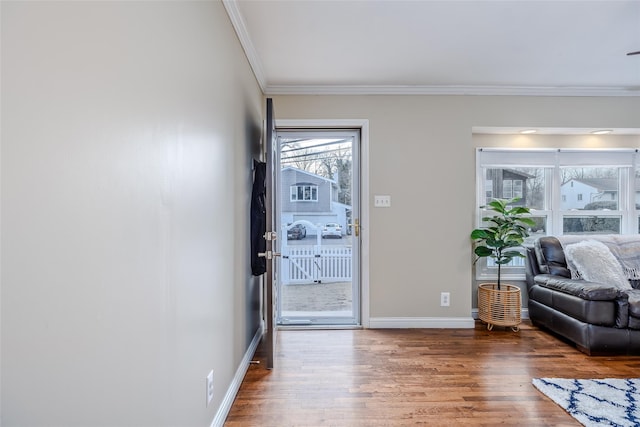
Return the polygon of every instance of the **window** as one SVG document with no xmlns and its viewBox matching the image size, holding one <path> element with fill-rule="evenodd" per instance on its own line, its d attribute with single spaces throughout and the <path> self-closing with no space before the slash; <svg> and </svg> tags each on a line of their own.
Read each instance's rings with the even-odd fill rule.
<svg viewBox="0 0 640 427">
<path fill-rule="evenodd" d="M 491 191 L 487 191 L 486 195 L 486 199 L 485 203 L 489 203 L 493 198 L 492 192 Z"/>
<path fill-rule="evenodd" d="M 531 229 L 527 244 L 542 235 L 591 234 L 628 234 L 640 232 L 640 213 L 636 209 L 636 203 L 640 203 L 640 169 L 634 169 L 637 155 L 635 150 L 584 150 L 554 149 L 527 150 L 511 149 L 479 149 L 477 153 L 477 181 L 478 225 L 487 212 L 481 207 L 488 202 L 490 196 L 498 198 L 522 198 L 517 204 L 530 207 L 536 226 Z M 490 258 L 481 258 L 476 265 L 476 277 L 481 280 L 495 278 L 497 268 Z M 505 279 L 522 280 L 524 273 L 524 263 L 522 258 L 516 258 L 511 264 L 501 267 Z"/>
<path fill-rule="evenodd" d="M 485 203 L 489 203 L 493 198 L 493 182 L 490 180 L 485 180 Z"/>
<path fill-rule="evenodd" d="M 523 181 L 521 180 L 514 180 L 513 183 L 513 193 L 514 197 L 517 197 L 522 198 L 523 196 Z"/>
<path fill-rule="evenodd" d="M 298 184 L 290 186 L 290 199 L 293 203 L 293 201 L 318 201 L 318 186 L 310 184 Z"/>
<path fill-rule="evenodd" d="M 513 194 L 513 180 L 504 180 L 503 182 L 503 186 L 502 197 L 510 199 L 514 197 Z"/>
<path fill-rule="evenodd" d="M 506 198 L 509 199 L 517 197 L 523 197 L 523 180 L 505 179 L 503 181 L 503 185 L 502 198 Z"/>
</svg>

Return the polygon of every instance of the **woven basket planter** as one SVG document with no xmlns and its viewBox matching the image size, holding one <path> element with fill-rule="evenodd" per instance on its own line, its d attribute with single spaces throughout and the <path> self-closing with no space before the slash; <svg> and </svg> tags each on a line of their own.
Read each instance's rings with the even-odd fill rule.
<svg viewBox="0 0 640 427">
<path fill-rule="evenodd" d="M 505 284 L 501 284 L 501 288 L 499 291 L 497 284 L 491 283 L 478 284 L 478 315 L 480 320 L 486 323 L 488 330 L 492 330 L 494 325 L 510 327 L 515 332 L 519 330 L 519 325 L 521 322 L 521 297 L 520 288 L 516 286 Z"/>
</svg>

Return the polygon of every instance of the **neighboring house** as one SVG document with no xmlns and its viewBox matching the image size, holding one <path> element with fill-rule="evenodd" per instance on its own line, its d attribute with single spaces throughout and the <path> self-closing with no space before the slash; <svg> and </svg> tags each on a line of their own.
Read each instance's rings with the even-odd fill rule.
<svg viewBox="0 0 640 427">
<path fill-rule="evenodd" d="M 486 203 L 495 198 L 511 199 L 517 197 L 522 199 L 515 204 L 518 206 L 527 206 L 526 182 L 528 178 L 533 178 L 532 176 L 522 172 L 510 169 L 501 169 L 489 169 L 486 171 L 485 188 Z"/>
<path fill-rule="evenodd" d="M 598 202 L 617 202 L 618 198 L 618 190 L 619 186 L 617 178 L 578 178 L 572 179 L 561 186 L 561 206 L 563 210 L 577 210 L 584 209 L 589 203 Z"/>
<path fill-rule="evenodd" d="M 321 225 L 333 222 L 340 224 L 346 233 L 347 227 L 347 219 L 351 211 L 351 206 L 337 202 L 339 188 L 337 181 L 333 180 L 293 167 L 284 167 L 281 172 L 281 223 L 285 226 L 297 221 L 307 221 L 315 225 Z M 316 234 L 316 230 L 307 228 L 309 234 Z"/>
</svg>

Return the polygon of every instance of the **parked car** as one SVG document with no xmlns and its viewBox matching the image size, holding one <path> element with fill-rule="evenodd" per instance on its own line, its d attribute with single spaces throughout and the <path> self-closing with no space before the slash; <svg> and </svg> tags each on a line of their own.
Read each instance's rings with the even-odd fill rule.
<svg viewBox="0 0 640 427">
<path fill-rule="evenodd" d="M 287 234 L 287 239 L 289 240 L 293 239 L 296 240 L 300 240 L 305 238 L 306 236 L 306 227 L 303 225 L 299 224 L 295 224 L 288 229 Z"/>
<path fill-rule="evenodd" d="M 333 237 L 342 238 L 342 226 L 336 223 L 327 223 L 323 228 L 321 232 L 321 234 L 322 238 Z"/>
</svg>

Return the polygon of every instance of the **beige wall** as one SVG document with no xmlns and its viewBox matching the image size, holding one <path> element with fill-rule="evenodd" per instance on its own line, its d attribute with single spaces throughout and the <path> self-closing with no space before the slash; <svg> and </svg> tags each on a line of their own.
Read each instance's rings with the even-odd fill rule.
<svg viewBox="0 0 640 427">
<path fill-rule="evenodd" d="M 264 101 L 221 2 L 2 2 L 1 281 L 1 351 L 2 398 L 1 421 L 2 426 L 209 426 L 259 325 L 259 281 L 250 276 L 248 232 L 251 181 L 250 158 L 258 156 Z M 214 369 L 214 401 L 207 409 L 205 399 L 205 376 Z"/>
<path fill-rule="evenodd" d="M 474 305 L 470 233 L 475 222 L 475 147 L 483 145 L 486 140 L 475 142 L 471 133 L 474 126 L 520 127 L 627 127 L 640 127 L 640 98 L 590 98 L 447 96 L 275 96 L 274 100 L 278 119 L 369 119 L 370 141 L 370 193 L 364 196 L 370 208 L 370 318 L 468 318 Z M 373 208 L 374 194 L 390 194 L 393 206 L 389 209 Z M 451 292 L 451 307 L 440 307 L 440 292 Z M 501 137 L 498 145 L 521 146 L 521 142 Z"/>
</svg>

